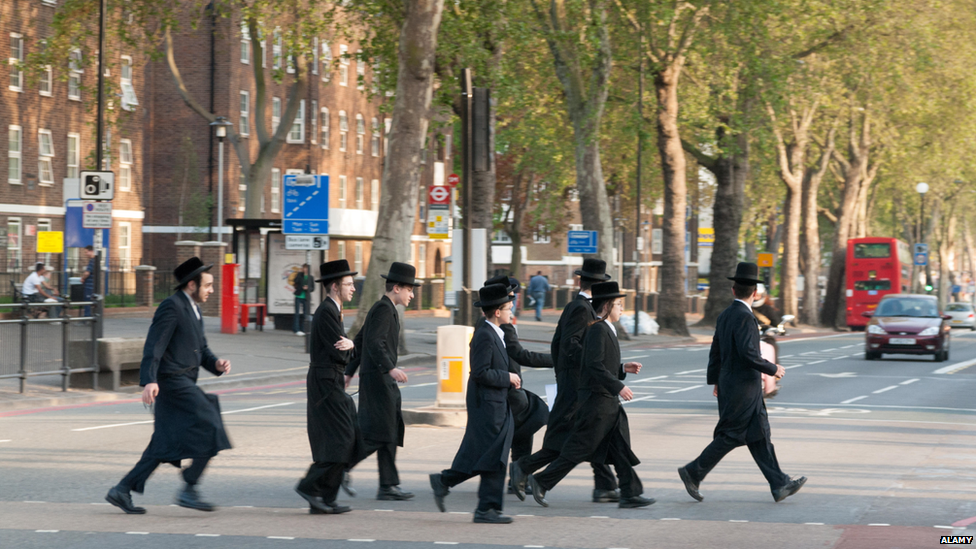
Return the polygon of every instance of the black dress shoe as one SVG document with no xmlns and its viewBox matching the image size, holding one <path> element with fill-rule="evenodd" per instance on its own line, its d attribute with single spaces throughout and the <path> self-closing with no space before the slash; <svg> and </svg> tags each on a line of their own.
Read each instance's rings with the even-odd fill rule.
<svg viewBox="0 0 976 549">
<path fill-rule="evenodd" d="M 345 493 L 350 497 L 354 497 L 357 495 L 357 491 L 351 486 L 351 476 L 348 471 L 343 473 L 342 480 L 340 486 Z"/>
<path fill-rule="evenodd" d="M 383 501 L 399 501 L 408 500 L 414 497 L 413 493 L 401 490 L 398 486 L 393 485 L 391 486 L 381 486 L 378 490 L 376 499 Z"/>
<path fill-rule="evenodd" d="M 429 475 L 430 484 L 433 490 L 433 492 L 435 503 L 441 512 L 446 512 L 446 507 L 443 499 L 449 494 L 449 488 L 443 484 L 442 475 L 439 473 Z"/>
<path fill-rule="evenodd" d="M 693 480 L 690 474 L 685 467 L 680 467 L 678 470 L 679 475 L 689 495 L 700 502 L 703 501 L 703 496 L 700 495 L 699 490 L 699 484 Z"/>
<path fill-rule="evenodd" d="M 620 501 L 620 494 L 619 490 L 606 490 L 594 489 L 592 499 L 593 503 L 614 503 Z"/>
<path fill-rule="evenodd" d="M 507 490 L 507 494 L 512 495 L 517 495 L 515 491 L 510 484 Z M 531 494 L 531 490 L 532 489 L 527 486 L 525 488 L 524 494 L 532 495 Z"/>
<path fill-rule="evenodd" d="M 494 509 L 490 509 L 486 511 L 476 510 L 474 514 L 473 522 L 476 523 L 503 524 L 508 524 L 513 522 L 513 519 L 509 516 L 504 515 L 499 511 Z"/>
<path fill-rule="evenodd" d="M 316 511 L 320 514 L 330 514 L 328 508 L 320 498 L 304 490 L 300 482 L 295 488 L 296 493 L 308 502 L 310 506 L 310 513 L 317 514 L 312 511 Z"/>
<path fill-rule="evenodd" d="M 214 511 L 217 508 L 212 504 L 202 501 L 196 491 L 194 485 L 186 485 L 182 492 L 178 496 L 176 501 L 179 506 L 206 512 Z"/>
<path fill-rule="evenodd" d="M 646 498 L 639 495 L 638 496 L 624 497 L 620 498 L 618 506 L 620 508 L 639 508 L 648 506 L 653 504 L 657 501 L 652 498 Z"/>
<path fill-rule="evenodd" d="M 317 509 L 314 507 L 310 507 L 309 514 L 315 515 L 324 514 L 340 514 L 345 513 L 351 511 L 350 507 L 337 504 L 337 502 L 333 502 L 324 504 L 326 508 L 324 511 Z"/>
<path fill-rule="evenodd" d="M 519 466 L 516 460 L 510 464 L 509 472 L 510 478 L 510 488 L 512 491 L 520 501 L 524 501 L 525 499 L 526 476 Z"/>
<path fill-rule="evenodd" d="M 127 514 L 145 514 L 147 509 L 134 506 L 132 501 L 130 492 L 116 486 L 111 488 L 105 497 L 106 501 L 121 509 Z"/>
<path fill-rule="evenodd" d="M 527 475 L 527 485 L 531 490 L 533 497 L 537 504 L 543 507 L 548 507 L 549 505 L 545 498 L 546 492 L 537 482 L 534 475 Z"/>
<path fill-rule="evenodd" d="M 772 490 L 772 495 L 777 503 L 798 492 L 808 479 L 804 475 L 798 478 L 792 479 L 784 486 L 778 489 Z"/>
</svg>

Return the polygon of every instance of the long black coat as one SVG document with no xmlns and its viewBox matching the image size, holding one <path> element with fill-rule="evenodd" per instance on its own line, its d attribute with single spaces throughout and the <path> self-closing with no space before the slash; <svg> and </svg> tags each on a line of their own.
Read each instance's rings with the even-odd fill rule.
<svg viewBox="0 0 976 549">
<path fill-rule="evenodd" d="M 629 422 L 617 396 L 624 387 L 622 381 L 626 376 L 620 357 L 620 351 L 617 337 L 607 322 L 600 321 L 585 330 L 578 395 L 579 406 L 572 435 L 562 450 L 561 455 L 578 462 L 607 463 L 607 451 L 612 443 L 628 457 L 632 466 L 640 463 L 630 448 Z"/>
<path fill-rule="evenodd" d="M 761 373 L 773 375 L 777 372 L 776 365 L 762 358 L 760 354 L 760 335 L 757 321 L 750 308 L 742 302 L 735 301 L 719 315 L 710 351 L 707 372 L 707 384 L 718 385 L 718 396 L 719 420 L 714 432 L 715 437 L 724 436 L 743 444 L 769 438 L 770 430 L 763 395 Z"/>
<path fill-rule="evenodd" d="M 156 459 L 179 466 L 179 460 L 201 457 L 210 457 L 231 446 L 221 418 L 218 396 L 203 392 L 196 384 L 200 366 L 217 376 L 223 374 L 216 369 L 217 358 L 207 346 L 202 317 L 198 320 L 188 297 L 183 291 L 178 291 L 162 302 L 155 312 L 146 340 L 140 371 L 140 386 L 155 382 L 160 386 L 155 405 L 154 431 L 147 453 Z"/>
<path fill-rule="evenodd" d="M 543 447 L 550 450 L 560 451 L 573 430 L 576 412 L 578 407 L 577 394 L 579 386 L 580 362 L 582 351 L 582 338 L 587 325 L 598 317 L 593 310 L 590 301 L 580 294 L 563 309 L 551 345 L 551 355 L 554 363 L 557 387 L 557 395 L 550 412 L 548 424 L 543 443 Z"/>
<path fill-rule="evenodd" d="M 404 427 L 401 410 L 401 395 L 396 381 L 389 375 L 389 371 L 396 368 L 400 326 L 396 307 L 388 297 L 384 296 L 371 307 L 361 329 L 353 342 L 358 352 L 346 368 L 345 375 L 354 375 L 359 369 L 359 422 L 364 439 L 377 442 L 395 443 L 403 447 Z"/>
<path fill-rule="evenodd" d="M 465 433 L 451 468 L 467 474 L 475 474 L 481 472 L 495 472 L 505 467 L 508 457 L 514 432 L 514 421 L 508 402 L 508 392 L 510 385 L 509 358 L 502 341 L 488 323 L 480 323 L 470 342 L 471 367 L 466 393 L 467 420 Z"/>
<path fill-rule="evenodd" d="M 509 389 L 508 399 L 514 418 L 516 429 L 520 429 L 524 426 L 533 433 L 547 424 L 549 416 L 549 410 L 547 404 L 536 394 L 522 387 Z M 515 326 L 506 324 L 501 326 L 504 336 L 504 340 L 510 364 L 509 371 L 516 374 L 522 379 L 521 366 L 537 368 L 553 368 L 553 361 L 550 354 L 527 351 L 521 346 Z"/>
<path fill-rule="evenodd" d="M 314 462 L 352 463 L 360 451 L 361 435 L 354 400 L 345 392 L 343 373 L 356 349 L 349 351 L 340 351 L 333 345 L 346 335 L 338 307 L 331 298 L 326 297 L 318 307 L 313 317 L 310 349 L 311 361 L 307 379 L 307 410 L 308 436 Z"/>
</svg>

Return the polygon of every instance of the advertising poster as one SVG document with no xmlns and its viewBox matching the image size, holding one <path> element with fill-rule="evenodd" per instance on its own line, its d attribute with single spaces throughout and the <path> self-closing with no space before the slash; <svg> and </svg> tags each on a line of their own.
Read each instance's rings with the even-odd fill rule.
<svg viewBox="0 0 976 549">
<path fill-rule="evenodd" d="M 268 233 L 267 238 L 267 244 L 269 248 L 268 267 L 268 314 L 294 314 L 295 308 L 294 283 L 295 277 L 305 262 L 306 254 L 304 250 L 287 250 L 285 235 L 278 233 Z M 313 281 L 317 277 L 318 269 L 322 255 L 320 251 L 313 251 L 310 269 L 310 276 Z M 309 286 L 314 289 L 311 294 L 311 306 L 308 314 L 313 314 L 321 299 L 321 287 L 315 287 L 314 282 Z"/>
</svg>

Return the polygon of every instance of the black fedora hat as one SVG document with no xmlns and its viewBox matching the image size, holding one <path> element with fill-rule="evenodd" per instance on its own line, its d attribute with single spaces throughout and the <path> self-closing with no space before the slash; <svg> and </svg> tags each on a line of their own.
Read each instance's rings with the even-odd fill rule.
<svg viewBox="0 0 976 549">
<path fill-rule="evenodd" d="M 491 284 L 483 287 L 479 290 L 479 301 L 475 302 L 474 306 L 480 308 L 491 307 L 503 304 L 514 300 L 514 296 L 509 295 L 510 291 L 507 284 Z"/>
<path fill-rule="evenodd" d="M 341 259 L 322 264 L 320 267 L 320 278 L 315 282 L 326 282 L 338 278 L 346 276 L 353 276 L 359 273 L 357 272 L 351 271 L 347 260 Z"/>
<path fill-rule="evenodd" d="M 747 285 L 754 285 L 764 281 L 758 277 L 759 269 L 757 264 L 749 262 L 738 262 L 735 275 L 731 277 L 726 277 L 729 279 Z"/>
<path fill-rule="evenodd" d="M 617 298 L 626 296 L 625 294 L 620 292 L 618 284 L 616 281 L 609 281 L 594 284 L 591 288 L 592 296 L 593 301 L 599 300 Z"/>
<path fill-rule="evenodd" d="M 406 285 L 419 286 L 422 284 L 415 279 L 416 270 L 414 266 L 405 263 L 397 262 L 393 262 L 387 275 L 379 275 L 389 282 Z"/>
<path fill-rule="evenodd" d="M 174 275 L 178 283 L 175 289 L 180 289 L 192 280 L 198 275 L 211 269 L 214 265 L 207 265 L 206 267 L 198 257 L 194 256 L 189 259 L 174 269 Z"/>
<path fill-rule="evenodd" d="M 489 286 L 495 284 L 499 284 L 504 285 L 508 287 L 509 292 L 515 292 L 518 286 L 517 280 L 516 282 L 514 278 L 511 278 L 506 275 L 499 275 L 489 279 L 485 281 L 484 286 Z M 515 281 L 514 283 L 511 281 Z"/>
<path fill-rule="evenodd" d="M 584 261 L 581 269 L 576 270 L 574 273 L 582 278 L 591 280 L 602 281 L 610 280 L 611 276 L 606 273 L 606 262 L 598 259 L 584 259 Z"/>
</svg>

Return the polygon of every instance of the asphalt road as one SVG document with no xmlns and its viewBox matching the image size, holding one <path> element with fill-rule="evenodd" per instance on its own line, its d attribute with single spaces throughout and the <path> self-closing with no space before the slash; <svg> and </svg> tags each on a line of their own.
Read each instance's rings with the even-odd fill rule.
<svg viewBox="0 0 976 549">
<path fill-rule="evenodd" d="M 0 412 L 0 547 L 112 548 L 117 547 L 357 547 L 408 548 L 453 545 L 460 547 L 578 547 L 582 548 L 707 547 L 782 547 L 938 547 L 941 535 L 968 535 L 967 525 L 976 523 L 976 409 L 971 396 L 976 385 L 976 333 L 954 333 L 951 362 L 937 364 L 928 357 L 889 356 L 880 362 L 863 360 L 863 334 L 781 341 L 781 363 L 788 368 L 779 396 L 767 402 L 778 459 L 786 473 L 810 478 L 799 494 L 777 505 L 745 448 L 734 451 L 702 482 L 703 503 L 694 502 L 685 492 L 674 469 L 694 458 L 710 440 L 717 414 L 710 387 L 704 385 L 707 346 L 626 346 L 623 359 L 643 362 L 643 372 L 626 380 L 637 398 L 626 405 L 645 493 L 659 501 L 651 507 L 633 511 L 588 501 L 592 484 L 588 467 L 579 467 L 548 495 L 549 509 L 508 496 L 505 510 L 517 520 L 510 526 L 472 525 L 477 486 L 474 480 L 455 488 L 447 501 L 449 514 L 436 512 L 426 476 L 448 466 L 464 432 L 460 429 L 410 426 L 398 457 L 403 487 L 418 495 L 410 502 L 381 502 L 371 498 L 376 484 L 375 460 L 369 459 L 352 473 L 359 497 L 339 499 L 355 509 L 343 516 L 309 516 L 293 488 L 309 463 L 305 424 L 304 382 L 221 391 L 221 403 L 234 447 L 213 460 L 200 488 L 204 497 L 222 507 L 215 514 L 199 513 L 171 505 L 180 482 L 175 468 L 160 468 L 136 503 L 149 507 L 147 516 L 126 516 L 104 502 L 104 494 L 137 460 L 152 433 L 151 415 L 134 400 L 67 408 Z M 414 368 L 403 392 L 405 407 L 428 405 L 434 400 L 436 376 L 432 368 Z M 525 387 L 543 395 L 552 371 L 526 370 Z M 544 350 L 544 344 L 525 343 L 531 350 Z"/>
</svg>

